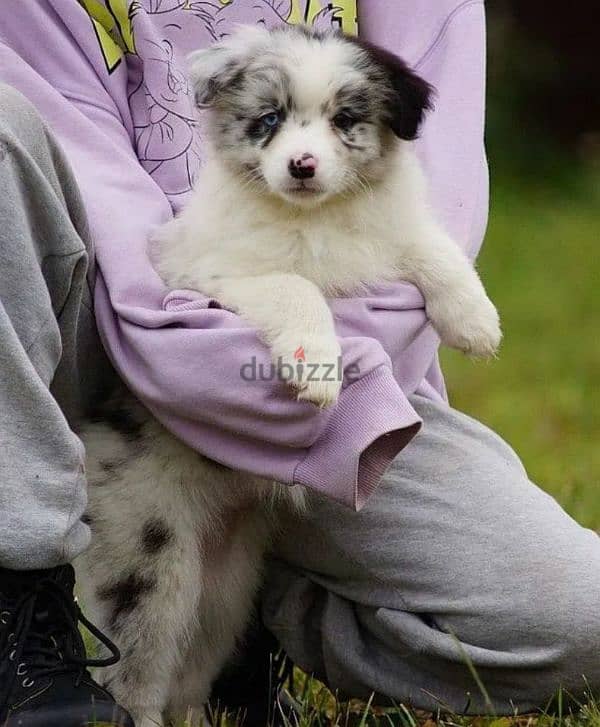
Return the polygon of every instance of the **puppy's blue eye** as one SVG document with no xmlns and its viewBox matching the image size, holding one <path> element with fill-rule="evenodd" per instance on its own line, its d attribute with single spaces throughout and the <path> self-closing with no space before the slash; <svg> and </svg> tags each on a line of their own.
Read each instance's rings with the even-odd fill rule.
<svg viewBox="0 0 600 727">
<path fill-rule="evenodd" d="M 276 112 L 272 112 L 261 117 L 261 121 L 264 127 L 270 130 L 274 129 L 279 125 L 280 121 L 280 114 Z"/>
</svg>

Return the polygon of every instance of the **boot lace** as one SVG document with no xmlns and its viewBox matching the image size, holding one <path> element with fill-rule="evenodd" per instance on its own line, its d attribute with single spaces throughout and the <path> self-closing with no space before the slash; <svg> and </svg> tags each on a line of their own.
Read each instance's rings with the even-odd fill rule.
<svg viewBox="0 0 600 727">
<path fill-rule="evenodd" d="M 118 649 L 100 630 L 84 617 L 70 590 L 51 579 L 42 579 L 5 610 L 0 613 L 0 631 L 8 634 L 5 645 L 0 649 L 0 673 L 4 664 L 9 673 L 0 681 L 0 707 L 7 702 L 19 681 L 24 690 L 34 686 L 36 681 L 46 677 L 68 674 L 75 675 L 77 687 L 90 667 L 105 667 L 115 665 L 121 659 Z M 80 623 L 110 652 L 110 657 L 99 659 L 87 659 L 84 642 L 79 630 Z"/>
</svg>

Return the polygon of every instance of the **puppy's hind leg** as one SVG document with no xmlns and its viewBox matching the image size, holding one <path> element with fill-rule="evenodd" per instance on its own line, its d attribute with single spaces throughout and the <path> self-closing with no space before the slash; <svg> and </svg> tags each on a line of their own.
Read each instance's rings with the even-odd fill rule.
<svg viewBox="0 0 600 727">
<path fill-rule="evenodd" d="M 119 473 L 119 479 L 90 488 L 89 514 L 93 535 L 92 546 L 77 562 L 83 600 L 95 621 L 120 648 L 122 657 L 118 664 L 99 675 L 116 700 L 130 711 L 137 727 L 155 727 L 161 725 L 173 677 L 180 666 L 188 637 L 197 616 L 200 580 L 198 547 L 191 515 L 192 508 L 183 487 L 164 464 L 157 461 L 153 454 L 147 452 L 137 462 L 130 460 Z M 161 449 L 163 442 L 155 442 L 157 450 Z"/>
<path fill-rule="evenodd" d="M 226 520 L 224 537 L 220 538 L 214 531 L 204 533 L 219 543 L 218 547 L 210 551 L 205 549 L 198 623 L 189 646 L 184 666 L 172 685 L 169 706 L 169 715 L 178 725 L 190 712 L 196 719 L 203 714 L 215 681 L 243 638 L 252 615 L 255 596 L 262 578 L 263 555 L 268 542 L 270 531 L 269 523 L 261 508 L 254 505 L 246 510 L 229 516 Z"/>
<path fill-rule="evenodd" d="M 210 711 L 207 706 L 207 698 L 202 686 L 204 678 L 202 661 L 203 645 L 199 640 L 193 638 L 193 645 L 185 655 L 184 662 L 176 674 L 171 684 L 169 701 L 166 712 L 169 724 L 178 725 L 194 725 L 211 724 Z"/>
</svg>

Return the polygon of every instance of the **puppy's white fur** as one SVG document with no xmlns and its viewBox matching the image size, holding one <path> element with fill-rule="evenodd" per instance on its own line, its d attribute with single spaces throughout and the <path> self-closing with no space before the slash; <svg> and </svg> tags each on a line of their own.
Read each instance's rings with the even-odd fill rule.
<svg viewBox="0 0 600 727">
<path fill-rule="evenodd" d="M 193 55 L 192 75 L 199 87 L 199 94 L 216 106 L 208 124 L 213 144 L 191 200 L 181 216 L 160 231 L 156 267 L 170 286 L 198 289 L 238 312 L 257 327 L 272 350 L 274 361 L 290 361 L 299 346 L 303 347 L 309 363 L 335 364 L 340 352 L 324 295 L 352 294 L 367 285 L 400 278 L 416 285 L 425 296 L 428 315 L 444 343 L 479 357 L 494 354 L 501 337 L 497 312 L 465 254 L 435 221 L 427 205 L 425 180 L 409 141 L 394 138 L 378 116 L 377 104 L 386 104 L 386 93 L 376 88 L 387 80 L 368 67 L 380 60 L 342 36 L 325 36 L 298 31 L 270 33 L 259 28 L 244 28 L 228 42 Z M 274 87 L 273 98 L 256 105 L 256 115 L 288 104 L 277 134 L 252 145 L 224 130 L 226 120 L 241 108 L 253 111 L 252 99 L 269 97 L 266 88 Z M 341 382 L 292 382 L 301 397 L 322 406 L 336 401 Z M 319 160 L 314 178 L 306 180 L 290 180 L 289 161 L 305 154 Z M 350 137 L 331 126 L 338 111 L 353 112 L 352 99 L 363 105 Z M 246 84 L 227 85 L 246 68 Z M 395 89 L 403 84 L 402 68 Z M 413 98 L 409 95 L 399 103 L 410 104 Z"/>
<path fill-rule="evenodd" d="M 394 158 L 384 179 L 347 197 L 335 198 L 314 207 L 292 206 L 276 197 L 258 196 L 214 155 L 203 168 L 194 197 L 181 216 L 161 232 L 162 257 L 157 268 L 172 287 L 196 289 L 211 295 L 258 327 L 272 351 L 274 361 L 291 361 L 298 346 L 303 346 L 307 361 L 322 364 L 336 363 L 340 351 L 325 295 L 355 294 L 368 284 L 400 279 L 413 283 L 424 293 L 428 316 L 445 344 L 477 356 L 489 356 L 495 352 L 501 337 L 497 312 L 465 254 L 435 222 L 428 209 L 422 172 L 409 142 L 398 142 L 392 153 Z M 322 406 L 335 402 L 341 382 L 294 382 L 302 397 Z"/>
<path fill-rule="evenodd" d="M 358 293 L 367 285 L 400 279 L 413 283 L 423 292 L 429 317 L 445 343 L 475 355 L 492 355 L 501 339 L 498 316 L 477 275 L 461 250 L 436 223 L 427 206 L 424 178 L 410 143 L 426 104 L 426 86 L 405 67 L 349 39 L 301 30 L 269 32 L 251 29 L 193 57 L 192 75 L 200 104 L 209 104 L 209 154 L 190 202 L 181 215 L 159 232 L 152 251 L 158 271 L 170 287 L 199 289 L 253 323 L 270 346 L 275 363 L 294 363 L 294 352 L 302 346 L 308 363 L 335 365 L 341 352 L 325 297 Z M 180 719 L 190 706 L 200 712 L 213 682 L 244 629 L 259 580 L 263 554 L 279 507 L 301 505 L 298 492 L 211 464 L 167 433 L 140 405 L 123 395 L 110 404 L 106 421 L 87 425 L 82 433 L 88 452 L 93 545 L 77 564 L 87 606 L 123 649 L 123 660 L 104 676 L 117 699 L 132 711 L 138 727 L 160 724 L 165 711 Z M 342 382 L 292 380 L 297 396 L 321 406 L 334 405 Z M 316 162 L 313 176 L 291 176 L 290 162 L 305 155 Z"/>
</svg>

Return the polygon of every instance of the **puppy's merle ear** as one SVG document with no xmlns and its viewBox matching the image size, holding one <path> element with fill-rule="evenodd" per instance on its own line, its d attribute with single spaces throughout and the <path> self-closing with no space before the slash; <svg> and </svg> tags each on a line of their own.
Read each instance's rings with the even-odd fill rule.
<svg viewBox="0 0 600 727">
<path fill-rule="evenodd" d="M 196 51 L 188 56 L 189 78 L 194 90 L 196 104 L 200 107 L 207 107 L 213 105 L 219 94 L 240 79 L 248 62 L 265 43 L 268 38 L 268 32 L 260 27 L 247 26 L 241 28 L 233 35 L 205 49 Z"/>
<path fill-rule="evenodd" d="M 196 105 L 202 109 L 213 105 L 219 93 L 232 83 L 242 73 L 242 67 L 239 59 L 226 47 L 220 44 L 216 44 L 208 48 L 194 52 L 188 57 L 189 69 L 189 78 L 193 88 Z"/>
<path fill-rule="evenodd" d="M 434 88 L 410 68 L 403 60 L 384 49 L 361 40 L 360 45 L 369 54 L 371 61 L 377 65 L 384 73 L 390 88 L 390 92 L 387 103 L 387 122 L 395 134 L 401 139 L 410 140 L 417 138 L 418 132 L 427 111 L 432 109 L 432 101 L 434 93 Z"/>
</svg>

